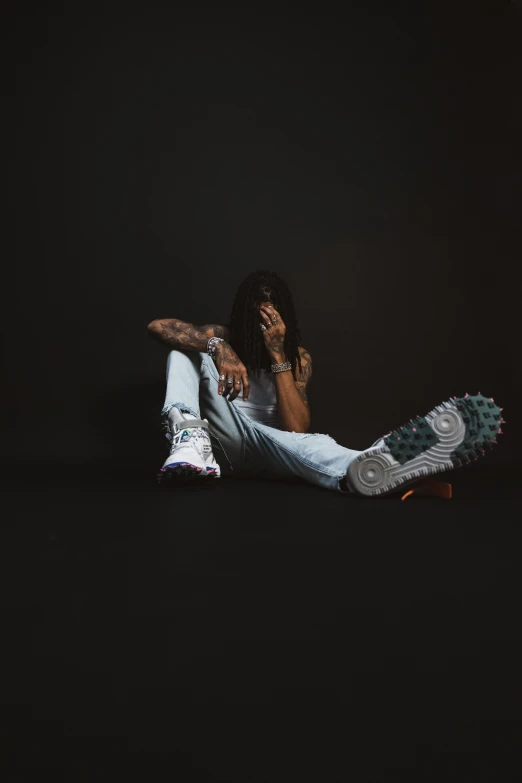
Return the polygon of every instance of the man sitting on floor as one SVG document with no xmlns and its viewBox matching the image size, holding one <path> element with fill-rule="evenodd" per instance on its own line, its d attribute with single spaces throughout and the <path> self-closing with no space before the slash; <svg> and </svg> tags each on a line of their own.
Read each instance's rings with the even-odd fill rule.
<svg viewBox="0 0 522 783">
<path fill-rule="evenodd" d="M 481 455 L 496 442 L 502 423 L 501 409 L 492 400 L 480 395 L 451 399 L 382 438 L 362 452 L 340 445 L 327 434 L 309 433 L 310 414 L 306 391 L 312 375 L 312 358 L 302 344 L 293 298 L 287 285 L 276 273 L 260 270 L 249 275 L 237 289 L 228 326 L 212 324 L 197 326 L 173 318 L 153 320 L 148 326 L 150 335 L 171 348 L 167 358 L 167 387 L 162 416 L 170 453 L 157 476 L 161 484 L 231 475 L 277 478 L 300 478 L 328 489 L 371 496 L 387 494 L 409 485 L 415 485 L 440 472 L 453 469 Z"/>
</svg>

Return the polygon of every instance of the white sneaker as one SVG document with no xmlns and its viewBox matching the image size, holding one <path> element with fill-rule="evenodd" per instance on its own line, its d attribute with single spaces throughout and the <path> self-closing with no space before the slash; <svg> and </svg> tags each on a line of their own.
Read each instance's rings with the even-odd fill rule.
<svg viewBox="0 0 522 783">
<path fill-rule="evenodd" d="M 171 445 L 169 457 L 165 461 L 158 475 L 158 483 L 169 483 L 173 480 L 182 481 L 204 478 L 219 478 L 221 474 L 220 466 L 215 460 L 210 439 L 208 420 L 201 420 L 188 413 L 181 413 L 178 408 L 172 407 L 168 414 L 168 421 L 171 438 Z"/>
</svg>

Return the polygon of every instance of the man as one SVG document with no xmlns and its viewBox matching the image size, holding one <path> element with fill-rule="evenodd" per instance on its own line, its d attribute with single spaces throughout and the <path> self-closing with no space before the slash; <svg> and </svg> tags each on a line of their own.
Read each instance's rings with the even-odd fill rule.
<svg viewBox="0 0 522 783">
<path fill-rule="evenodd" d="M 260 269 L 244 279 L 235 296 L 229 324 L 196 326 L 173 318 L 153 320 L 148 326 L 150 335 L 171 348 L 167 360 L 167 390 L 162 415 L 170 452 L 157 477 L 160 483 L 181 482 L 188 479 L 206 479 L 224 474 L 290 478 L 298 477 L 328 489 L 371 496 L 386 494 L 472 460 L 492 446 L 501 430 L 501 411 L 493 400 L 479 395 L 447 400 L 424 417 L 418 417 L 361 452 L 342 446 L 326 434 L 308 434 L 311 415 L 306 391 L 312 375 L 312 358 L 303 345 L 292 296 L 286 283 L 276 274 Z"/>
</svg>

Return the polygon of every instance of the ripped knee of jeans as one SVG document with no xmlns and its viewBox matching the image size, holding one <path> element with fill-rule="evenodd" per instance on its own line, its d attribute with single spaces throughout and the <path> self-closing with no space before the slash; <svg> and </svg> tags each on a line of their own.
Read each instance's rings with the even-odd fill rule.
<svg viewBox="0 0 522 783">
<path fill-rule="evenodd" d="M 197 418 L 200 418 L 199 414 L 189 406 L 182 402 L 174 402 L 172 403 L 167 403 L 163 408 L 161 412 L 162 420 L 162 429 L 165 433 L 165 437 L 170 441 L 172 437 L 170 430 L 168 415 L 170 410 L 175 407 L 182 413 L 189 413 Z"/>
<path fill-rule="evenodd" d="M 335 442 L 333 438 L 327 434 L 323 433 L 296 433 L 298 439 L 302 439 L 312 437 L 322 437 L 331 440 Z"/>
<path fill-rule="evenodd" d="M 180 412 L 184 412 L 189 413 L 199 418 L 199 413 L 194 410 L 189 406 L 182 402 L 174 402 L 165 404 L 161 412 L 162 416 L 168 416 L 169 411 L 175 406 Z"/>
</svg>

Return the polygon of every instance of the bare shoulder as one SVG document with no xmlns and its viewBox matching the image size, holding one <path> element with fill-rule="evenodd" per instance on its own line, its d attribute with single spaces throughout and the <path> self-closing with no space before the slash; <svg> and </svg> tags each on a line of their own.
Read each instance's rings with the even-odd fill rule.
<svg viewBox="0 0 522 783">
<path fill-rule="evenodd" d="M 230 340 L 230 330 L 228 325 L 212 324 L 205 324 L 199 325 L 196 328 L 208 338 L 213 337 L 218 337 L 223 339 L 227 342 L 231 341 Z"/>
</svg>

